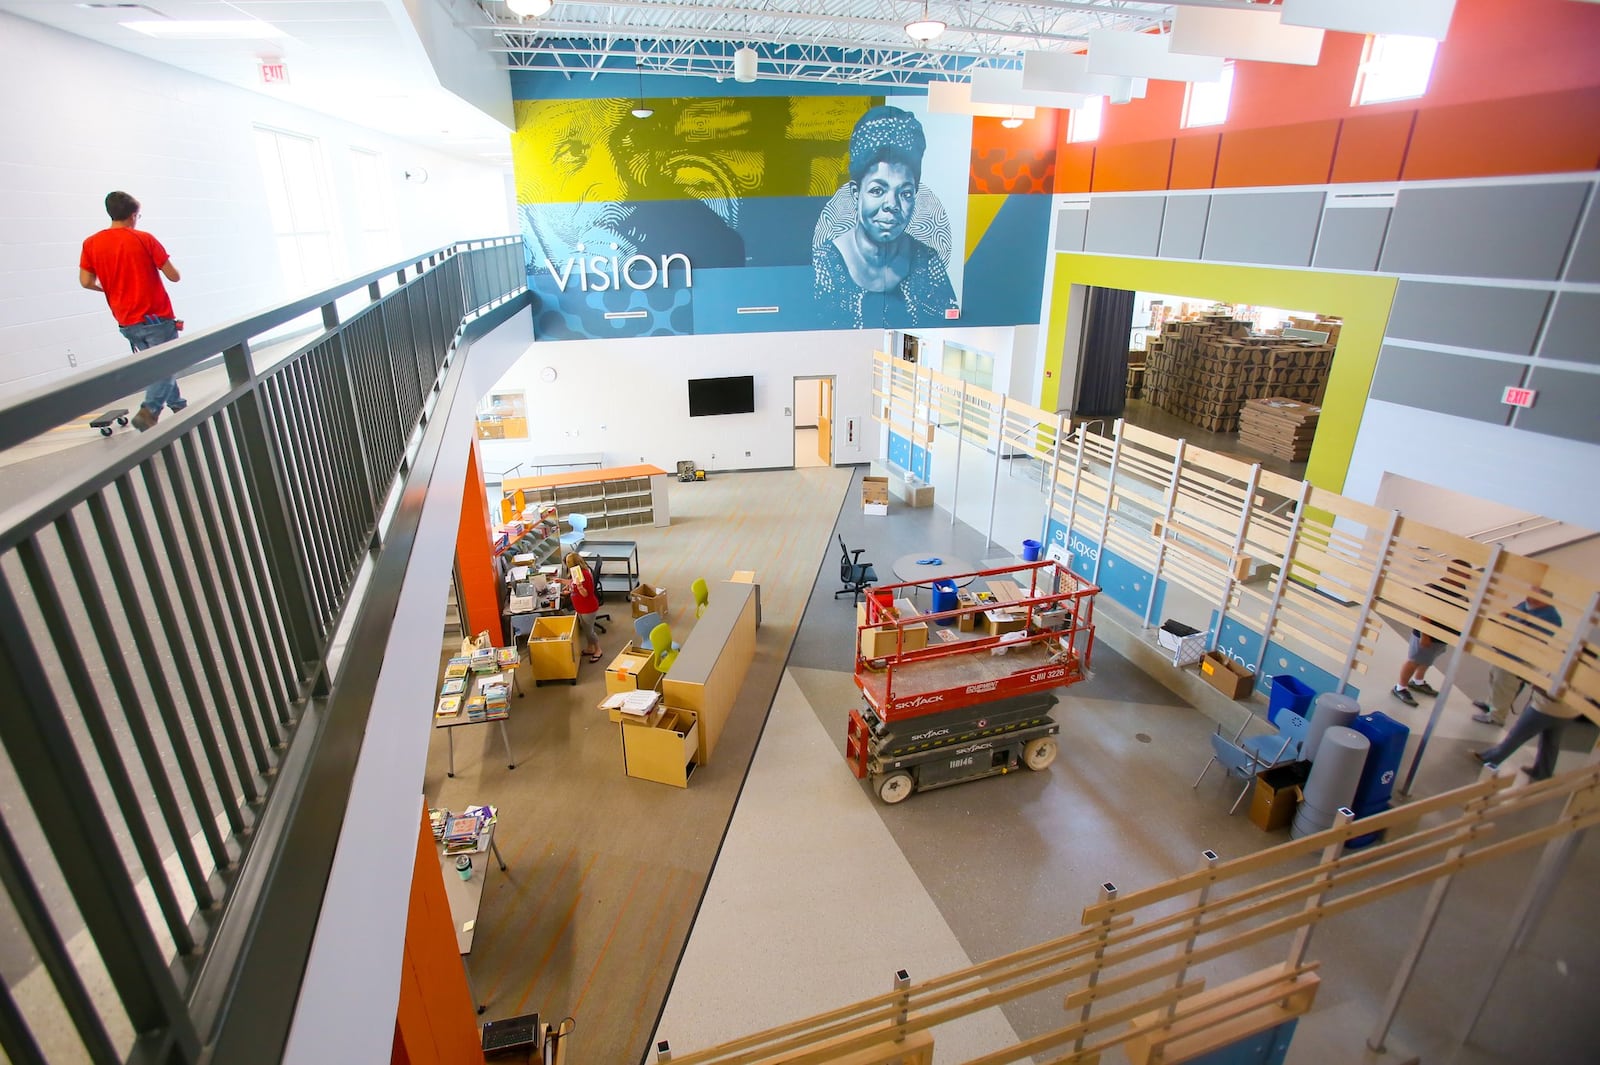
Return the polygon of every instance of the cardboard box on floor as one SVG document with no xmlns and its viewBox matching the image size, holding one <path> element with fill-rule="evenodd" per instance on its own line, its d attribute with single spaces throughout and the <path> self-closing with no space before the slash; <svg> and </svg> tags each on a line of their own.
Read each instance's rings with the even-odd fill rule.
<svg viewBox="0 0 1600 1065">
<path fill-rule="evenodd" d="M 862 488 L 863 512 L 868 515 L 883 516 L 887 514 L 889 499 L 888 477 L 863 477 Z"/>
<path fill-rule="evenodd" d="M 1201 676 L 1212 686 L 1233 700 L 1247 697 L 1253 689 L 1255 677 L 1247 668 L 1233 661 L 1218 651 L 1208 651 L 1200 658 L 1199 667 Z"/>
<path fill-rule="evenodd" d="M 926 621 L 902 625 L 899 630 L 903 634 L 897 638 L 897 630 L 895 626 L 866 629 L 861 632 L 860 645 L 862 655 L 867 658 L 880 658 L 900 652 L 924 649 L 927 645 L 928 627 Z M 895 605 L 901 619 L 916 617 L 919 613 L 912 602 L 907 599 L 896 599 Z M 866 618 L 865 604 L 857 604 L 857 626 L 865 624 Z"/>
<path fill-rule="evenodd" d="M 631 605 L 632 617 L 639 618 L 651 613 L 657 613 L 665 620 L 669 613 L 667 591 L 663 588 L 641 583 L 629 595 Z"/>
</svg>

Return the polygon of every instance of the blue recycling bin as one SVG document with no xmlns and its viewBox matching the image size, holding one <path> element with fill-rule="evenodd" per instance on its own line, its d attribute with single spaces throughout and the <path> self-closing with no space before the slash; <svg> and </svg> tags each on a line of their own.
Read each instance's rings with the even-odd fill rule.
<svg viewBox="0 0 1600 1065">
<path fill-rule="evenodd" d="M 1042 556 L 1042 545 L 1039 541 L 1031 539 L 1024 539 L 1022 543 L 1022 560 L 1026 562 L 1031 562 L 1040 560 Z"/>
<path fill-rule="evenodd" d="M 935 580 L 931 586 L 931 610 L 935 615 L 958 609 L 958 593 L 956 584 L 949 580 Z M 958 621 L 956 616 L 937 618 L 938 624 L 948 626 Z"/>
<path fill-rule="evenodd" d="M 1286 674 L 1274 675 L 1271 683 L 1269 697 L 1268 722 L 1275 724 L 1279 711 L 1286 710 L 1302 717 L 1309 718 L 1311 706 L 1316 693 L 1312 688 L 1292 675 Z"/>
<path fill-rule="evenodd" d="M 1350 726 L 1368 738 L 1370 744 L 1367 759 L 1351 805 L 1352 810 L 1361 816 L 1365 810 L 1375 812 L 1388 804 L 1410 734 L 1409 728 L 1379 710 L 1356 717 Z"/>
</svg>

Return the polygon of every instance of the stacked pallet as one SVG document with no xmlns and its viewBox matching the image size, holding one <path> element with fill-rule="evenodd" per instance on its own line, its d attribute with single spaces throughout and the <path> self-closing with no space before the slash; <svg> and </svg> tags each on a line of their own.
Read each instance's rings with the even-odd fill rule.
<svg viewBox="0 0 1600 1065">
<path fill-rule="evenodd" d="M 1240 443 L 1244 447 L 1292 462 L 1302 462 L 1308 460 L 1320 412 L 1320 407 L 1288 398 L 1270 397 L 1245 401 L 1240 414 Z"/>
<path fill-rule="evenodd" d="M 1211 315 L 1195 320 L 1168 323 L 1160 336 L 1151 340 L 1147 353 L 1144 389 L 1148 401 L 1204 429 L 1221 432 L 1238 431 L 1240 411 L 1246 401 L 1270 396 L 1310 403 L 1321 401 L 1334 351 L 1332 345 L 1309 343 L 1279 336 L 1252 334 L 1249 323 L 1222 315 Z"/>
</svg>

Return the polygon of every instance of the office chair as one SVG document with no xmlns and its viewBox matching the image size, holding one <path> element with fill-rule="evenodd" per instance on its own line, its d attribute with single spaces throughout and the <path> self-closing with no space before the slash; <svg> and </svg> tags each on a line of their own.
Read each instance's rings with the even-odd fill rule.
<svg viewBox="0 0 1600 1065">
<path fill-rule="evenodd" d="M 660 623 L 650 633 L 650 643 L 654 653 L 656 669 L 663 675 L 667 674 L 679 653 L 674 647 L 670 627 L 664 623 Z"/>
<path fill-rule="evenodd" d="M 597 602 L 603 605 L 606 600 L 601 570 L 603 564 L 601 559 L 597 555 L 584 558 L 584 563 L 588 567 L 594 582 L 594 590 Z M 608 612 L 600 611 L 595 616 L 595 628 L 598 634 L 604 634 L 608 631 L 602 622 L 611 620 L 611 616 Z"/>
<path fill-rule="evenodd" d="M 692 582 L 691 589 L 696 605 L 696 618 L 701 617 L 708 605 L 709 599 L 709 588 L 704 578 L 697 578 Z"/>
<path fill-rule="evenodd" d="M 854 602 L 859 602 L 862 592 L 878 580 L 871 563 L 861 563 L 859 557 L 865 549 L 856 549 L 852 551 L 846 546 L 841 534 L 836 534 L 841 550 L 841 580 L 843 587 L 834 593 L 836 598 L 844 594 L 852 594 Z"/>
<path fill-rule="evenodd" d="M 575 550 L 581 545 L 584 539 L 588 522 L 587 515 L 580 513 L 571 513 L 566 520 L 570 527 L 570 532 L 560 534 L 558 540 L 563 553 Z"/>
<path fill-rule="evenodd" d="M 636 635 L 635 646 L 640 650 L 650 646 L 651 634 L 656 626 L 663 624 L 664 620 L 659 612 L 651 612 L 635 620 L 634 625 Z M 678 643 L 673 643 L 671 649 L 675 651 L 680 649 Z"/>
</svg>

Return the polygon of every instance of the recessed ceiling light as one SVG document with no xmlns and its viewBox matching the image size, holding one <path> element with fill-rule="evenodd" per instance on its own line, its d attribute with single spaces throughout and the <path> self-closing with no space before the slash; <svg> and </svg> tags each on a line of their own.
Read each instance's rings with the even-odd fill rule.
<svg viewBox="0 0 1600 1065">
<path fill-rule="evenodd" d="M 152 37 L 182 39 L 271 39 L 287 36 L 284 32 L 271 24 L 257 19 L 235 20 L 140 20 L 119 22 L 121 26 Z"/>
</svg>

